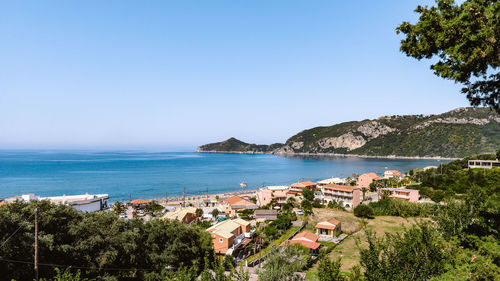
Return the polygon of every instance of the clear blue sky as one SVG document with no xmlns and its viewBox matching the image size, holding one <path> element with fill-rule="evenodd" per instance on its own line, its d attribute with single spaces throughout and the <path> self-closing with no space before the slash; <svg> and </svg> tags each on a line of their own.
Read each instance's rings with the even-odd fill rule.
<svg viewBox="0 0 500 281">
<path fill-rule="evenodd" d="M 1 1 L 0 9 L 0 148 L 120 148 L 193 150 L 197 145 L 225 139 L 232 136 L 248 142 L 259 143 L 282 142 L 302 129 L 393 114 L 439 113 L 467 105 L 465 97 L 459 93 L 459 86 L 432 75 L 427 61 L 417 61 L 399 52 L 400 35 L 395 34 L 395 27 L 403 20 L 417 20 L 413 10 L 419 4 L 433 3 L 429 1 L 238 1 L 234 0 L 220 1 Z"/>
</svg>

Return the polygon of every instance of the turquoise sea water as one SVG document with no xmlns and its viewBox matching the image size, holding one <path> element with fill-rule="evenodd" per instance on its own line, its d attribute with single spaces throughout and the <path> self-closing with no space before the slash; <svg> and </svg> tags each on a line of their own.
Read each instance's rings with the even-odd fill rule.
<svg viewBox="0 0 500 281">
<path fill-rule="evenodd" d="M 128 200 L 131 194 L 133 198 L 147 198 L 164 197 L 166 192 L 171 196 L 181 195 L 185 186 L 188 194 L 196 194 L 205 193 L 208 187 L 209 194 L 240 189 L 238 184 L 243 181 L 248 183 L 248 189 L 260 187 L 264 185 L 287 185 L 304 179 L 315 181 L 334 176 L 339 177 L 350 176 L 354 173 L 375 172 L 381 174 L 386 168 L 407 171 L 412 168 L 436 165 L 442 162 L 432 160 L 341 158 L 324 158 L 320 159 L 304 158 L 288 158 L 270 155 L 219 154 L 182 152 L 148 152 L 126 151 L 114 152 L 64 151 L 0 151 L 0 198 L 28 193 L 33 193 L 43 196 L 49 196 L 91 193 L 109 193 L 111 201 Z"/>
</svg>

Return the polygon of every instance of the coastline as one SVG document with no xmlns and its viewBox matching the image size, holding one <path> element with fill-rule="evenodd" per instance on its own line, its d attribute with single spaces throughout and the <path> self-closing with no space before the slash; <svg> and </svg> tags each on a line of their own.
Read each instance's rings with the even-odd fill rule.
<svg viewBox="0 0 500 281">
<path fill-rule="evenodd" d="M 202 151 L 197 149 L 195 152 L 198 153 L 209 153 L 232 154 L 270 154 L 279 156 L 283 157 L 304 156 L 315 156 L 338 157 L 343 157 L 366 158 L 389 159 L 410 159 L 433 160 L 456 160 L 461 158 L 446 157 L 436 156 L 400 156 L 392 155 L 384 156 L 364 155 L 350 154 L 328 153 L 277 153 L 267 152 L 245 151 Z"/>
</svg>

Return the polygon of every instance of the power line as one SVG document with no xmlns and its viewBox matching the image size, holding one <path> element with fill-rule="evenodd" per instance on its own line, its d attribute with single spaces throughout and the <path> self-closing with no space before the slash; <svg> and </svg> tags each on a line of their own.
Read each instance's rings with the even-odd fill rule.
<svg viewBox="0 0 500 281">
<path fill-rule="evenodd" d="M 99 270 L 108 271 L 158 271 L 161 269 L 152 269 L 130 268 L 129 269 L 123 268 L 105 268 L 87 267 L 83 266 L 65 265 L 56 264 L 44 263 L 39 263 L 37 264 L 43 266 L 58 267 L 65 268 L 69 267 L 77 269 Z M 18 263 L 34 265 L 34 262 L 26 261 L 21 261 L 17 260 L 7 259 L 0 258 L 0 261 L 12 263 Z"/>
<path fill-rule="evenodd" d="M 1 249 L 17 232 L 23 227 L 22 225 L 20 226 L 5 240 L 0 247 Z M 27 219 L 28 220 L 35 214 L 35 210 Z"/>
</svg>

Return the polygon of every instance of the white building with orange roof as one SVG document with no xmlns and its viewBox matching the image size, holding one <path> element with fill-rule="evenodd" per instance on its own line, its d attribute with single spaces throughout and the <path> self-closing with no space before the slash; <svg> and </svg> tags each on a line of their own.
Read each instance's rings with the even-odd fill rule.
<svg viewBox="0 0 500 281">
<path fill-rule="evenodd" d="M 303 181 L 301 182 L 295 183 L 290 186 L 290 191 L 295 192 L 299 194 L 302 194 L 303 190 L 307 188 L 308 189 L 315 190 L 317 186 L 317 184 L 313 182 L 309 181 Z"/>
<path fill-rule="evenodd" d="M 354 186 L 339 185 L 333 184 L 329 184 L 320 187 L 321 195 L 315 197 L 320 200 L 323 204 L 327 204 L 332 201 L 342 202 L 343 207 L 350 209 L 354 208 L 360 204 L 362 191 L 361 193 L 360 187 Z"/>
<path fill-rule="evenodd" d="M 402 173 L 396 170 L 387 170 L 385 171 L 384 172 L 384 176 L 383 176 L 385 179 L 394 178 L 398 179 L 399 181 L 402 177 Z"/>
<path fill-rule="evenodd" d="M 339 236 L 341 233 L 341 222 L 333 218 L 328 218 L 330 219 L 324 219 L 317 223 L 315 227 L 316 229 L 316 234 L 320 236 L 321 237 L 329 239 L 332 238 Z"/>
</svg>

